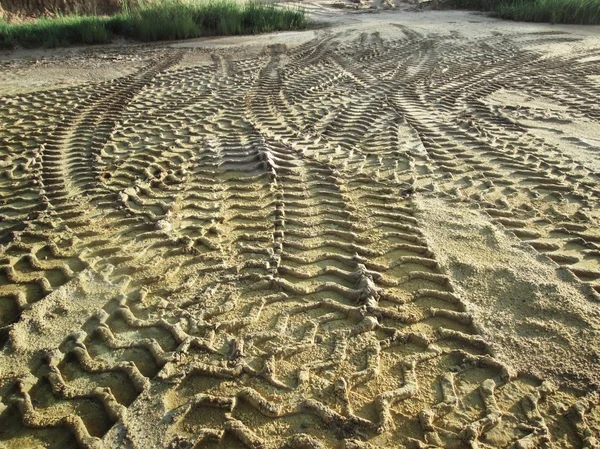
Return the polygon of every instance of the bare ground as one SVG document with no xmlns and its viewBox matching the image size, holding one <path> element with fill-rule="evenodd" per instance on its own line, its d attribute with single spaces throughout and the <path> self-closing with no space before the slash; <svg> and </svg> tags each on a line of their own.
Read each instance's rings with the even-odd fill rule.
<svg viewBox="0 0 600 449">
<path fill-rule="evenodd" d="M 220 38 L 151 45 L 127 45 L 9 53 L 0 61 L 0 448 L 240 448 L 597 448 L 600 429 L 600 302 L 600 27 L 555 26 L 502 22 L 466 12 L 379 11 L 368 14 L 312 3 L 309 9 L 332 26 L 318 30 L 242 38 Z"/>
</svg>

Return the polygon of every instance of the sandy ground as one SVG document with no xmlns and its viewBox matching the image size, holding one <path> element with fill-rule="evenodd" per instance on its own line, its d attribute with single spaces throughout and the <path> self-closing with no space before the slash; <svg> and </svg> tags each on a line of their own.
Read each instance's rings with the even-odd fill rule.
<svg viewBox="0 0 600 449">
<path fill-rule="evenodd" d="M 470 12 L 434 11 L 378 0 L 374 3 L 306 3 L 313 17 L 328 24 L 309 31 L 143 45 L 116 43 L 112 46 L 4 53 L 0 65 L 0 448 L 471 448 L 599 448 L 600 408 L 600 28 L 503 22 Z"/>
</svg>

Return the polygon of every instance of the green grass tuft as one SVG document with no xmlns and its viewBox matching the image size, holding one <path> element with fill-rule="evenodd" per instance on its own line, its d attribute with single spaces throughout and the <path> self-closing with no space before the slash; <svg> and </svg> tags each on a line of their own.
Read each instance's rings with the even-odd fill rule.
<svg viewBox="0 0 600 449">
<path fill-rule="evenodd" d="M 110 42 L 114 34 L 142 41 L 184 39 L 205 36 L 246 34 L 299 29 L 306 28 L 307 22 L 304 11 L 297 8 L 281 8 L 271 4 L 251 2 L 247 3 L 239 3 L 234 0 L 183 1 L 173 0 L 140 1 L 134 8 L 125 4 L 121 12 L 112 16 L 71 15 L 48 18 L 39 18 L 32 22 L 18 23 L 8 23 L 0 20 L 0 48 L 12 48 L 17 45 L 25 47 L 53 47 L 80 44 L 97 44 Z"/>
<path fill-rule="evenodd" d="M 589 25 L 600 24 L 600 0 L 450 0 L 448 4 L 451 8 L 480 10 L 490 12 L 492 16 L 511 20 L 535 22 L 542 22 Z"/>
<path fill-rule="evenodd" d="M 596 24 L 600 24 L 600 0 L 538 0 L 532 1 L 518 0 L 511 3 L 501 3 L 492 11 L 494 16 L 505 19 L 524 21 L 590 25 Z"/>
<path fill-rule="evenodd" d="M 104 18 L 92 16 L 64 16 L 53 18 L 41 18 L 33 22 L 10 24 L 0 21 L 0 48 L 11 48 L 17 44 L 26 47 L 33 47 L 43 45 L 47 47 L 53 47 L 69 45 L 74 43 L 83 44 L 96 44 L 108 42 L 110 38 L 110 33 L 106 28 Z"/>
</svg>

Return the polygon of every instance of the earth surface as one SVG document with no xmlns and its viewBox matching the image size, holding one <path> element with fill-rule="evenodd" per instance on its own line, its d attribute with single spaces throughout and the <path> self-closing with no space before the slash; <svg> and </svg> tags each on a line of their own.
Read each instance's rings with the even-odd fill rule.
<svg viewBox="0 0 600 449">
<path fill-rule="evenodd" d="M 429 11 L 413 6 L 380 1 L 354 4 L 304 3 L 319 27 L 305 31 L 245 37 L 226 37 L 146 45 L 118 42 L 110 46 L 6 52 L 0 58 L 0 442 L 2 448 L 504 448 L 599 448 L 600 416 L 600 27 L 503 22 L 473 12 Z"/>
</svg>

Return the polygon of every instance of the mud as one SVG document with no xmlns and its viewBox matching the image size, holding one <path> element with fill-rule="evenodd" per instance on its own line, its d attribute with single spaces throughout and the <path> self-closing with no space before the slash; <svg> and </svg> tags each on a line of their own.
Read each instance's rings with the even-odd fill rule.
<svg viewBox="0 0 600 449">
<path fill-rule="evenodd" d="M 511 24 L 464 12 L 417 12 L 347 13 L 323 3 L 308 6 L 334 26 L 302 33 L 170 43 L 8 54 L 1 65 L 0 127 L 0 448 L 103 448 L 597 448 L 600 429 L 599 385 L 600 213 L 599 149 L 600 39 L 594 28 Z"/>
</svg>

